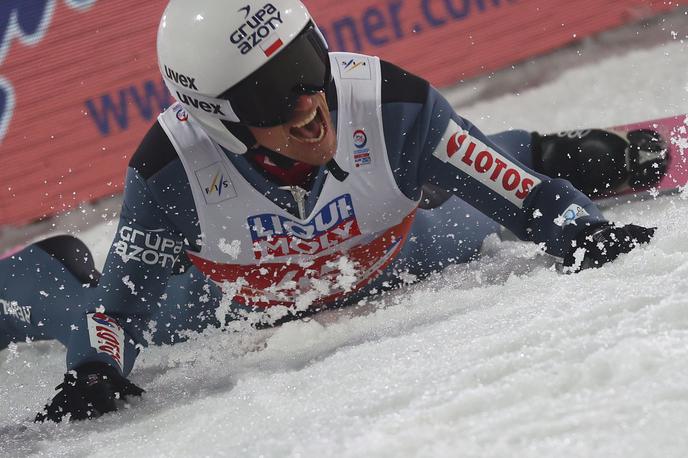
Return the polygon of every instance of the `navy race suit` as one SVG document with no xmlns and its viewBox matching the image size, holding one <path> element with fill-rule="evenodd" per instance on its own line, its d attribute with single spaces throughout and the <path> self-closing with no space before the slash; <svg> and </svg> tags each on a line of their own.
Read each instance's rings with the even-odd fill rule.
<svg viewBox="0 0 688 458">
<path fill-rule="evenodd" d="M 185 330 L 197 331 L 237 318 L 246 318 L 251 311 L 271 310 L 271 320 L 292 311 L 351 304 L 410 278 L 421 278 L 449 264 L 465 262 L 475 257 L 485 237 L 504 226 L 522 240 L 542 243 L 548 253 L 562 258 L 585 225 L 606 221 L 594 204 L 566 180 L 549 178 L 532 170 L 531 134 L 516 130 L 488 136 L 456 113 L 442 95 L 427 82 L 388 63 L 359 55 L 352 57 L 367 62 L 373 69 L 368 84 L 377 86 L 374 115 L 380 126 L 371 130 L 353 128 L 345 133 L 338 131 L 337 163 L 349 177 L 335 179 L 325 166 L 319 169 L 302 203 L 292 191 L 275 184 L 246 158 L 223 149 L 217 163 L 209 156 L 195 169 L 192 156 L 175 135 L 190 122 L 179 105 L 170 108 L 150 130 L 129 163 L 119 226 L 101 276 L 82 272 L 48 247 L 35 244 L 0 262 L 0 346 L 27 339 L 58 339 L 68 347 L 67 364 L 70 369 L 90 361 L 104 361 L 128 375 L 141 345 L 181 341 Z M 326 93 L 333 121 L 355 119 L 363 103 L 337 90 L 348 84 L 342 72 Z M 217 207 L 227 213 L 228 227 L 235 231 L 218 240 L 218 218 Z M 301 266 L 290 284 L 276 264 Z M 574 224 L 562 224 L 560 216 L 574 208 L 578 216 Z M 388 222 L 382 207 L 374 199 L 387 199 L 389 208 L 397 212 Z M 245 195 L 262 205 L 254 215 L 244 201 Z M 249 142 L 248 133 L 238 126 L 235 135 Z M 380 180 L 359 178 L 372 169 Z M 270 287 L 271 276 L 284 287 L 280 291 Z M 347 266 L 337 264 L 350 255 L 355 262 Z M 299 287 L 310 271 L 308 291 Z M 323 287 L 317 275 L 333 280 Z M 333 53 L 333 66 L 341 63 Z M 436 204 L 428 210 L 427 200 Z M 169 120 L 175 116 L 179 127 Z"/>
</svg>

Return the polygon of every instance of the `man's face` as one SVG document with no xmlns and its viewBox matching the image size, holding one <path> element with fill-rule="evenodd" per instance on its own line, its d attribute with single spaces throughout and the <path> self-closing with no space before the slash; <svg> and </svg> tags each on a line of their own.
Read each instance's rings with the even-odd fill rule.
<svg viewBox="0 0 688 458">
<path fill-rule="evenodd" d="M 249 127 L 258 144 L 297 161 L 313 165 L 322 165 L 330 161 L 336 153 L 336 134 L 329 111 L 325 95 L 322 91 L 312 95 L 303 95 L 298 99 L 295 110 L 289 122 L 273 127 Z"/>
</svg>

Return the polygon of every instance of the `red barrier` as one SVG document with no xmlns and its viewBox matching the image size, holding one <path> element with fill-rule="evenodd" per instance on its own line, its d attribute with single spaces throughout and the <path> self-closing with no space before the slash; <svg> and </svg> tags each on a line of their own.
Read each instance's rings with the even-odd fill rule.
<svg viewBox="0 0 688 458">
<path fill-rule="evenodd" d="M 172 102 L 159 78 L 154 47 L 157 23 L 166 2 L 162 0 L 137 1 L 133 0 L 3 0 L 0 6 L 0 71 L 0 225 L 24 223 L 64 211 L 84 202 L 120 192 L 126 164 L 140 139 L 160 111 Z M 333 48 L 379 55 L 441 86 L 498 69 L 600 31 L 677 7 L 688 0 L 464 0 L 305 0 Z"/>
</svg>

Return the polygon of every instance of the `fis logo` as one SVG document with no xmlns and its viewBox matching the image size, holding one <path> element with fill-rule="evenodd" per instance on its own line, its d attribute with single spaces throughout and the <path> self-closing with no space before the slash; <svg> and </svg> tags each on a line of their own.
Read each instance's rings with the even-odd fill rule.
<svg viewBox="0 0 688 458">
<path fill-rule="evenodd" d="M 205 200 L 207 204 L 216 204 L 232 198 L 238 197 L 229 177 L 229 174 L 222 163 L 218 162 L 210 166 L 196 172 L 197 179 L 203 191 Z"/>
<path fill-rule="evenodd" d="M 112 357 L 118 365 L 121 371 L 123 370 L 124 360 L 124 348 L 125 338 L 124 331 L 114 319 L 102 313 L 87 314 L 87 322 L 91 347 L 95 349 L 98 353 L 103 353 Z"/>
<path fill-rule="evenodd" d="M 225 176 L 223 175 L 221 170 L 218 170 L 215 175 L 209 187 L 205 188 L 206 195 L 210 196 L 216 193 L 218 197 L 221 197 L 223 190 L 229 189 L 229 181 L 225 179 Z"/>
<path fill-rule="evenodd" d="M 353 58 L 348 61 L 343 62 L 342 65 L 345 72 L 350 72 L 361 66 L 365 66 L 368 64 L 364 61 L 357 61 Z"/>
<path fill-rule="evenodd" d="M 532 175 L 492 148 L 473 137 L 455 122 L 451 120 L 444 134 L 443 139 L 435 150 L 433 155 L 442 161 L 449 163 L 473 178 L 518 207 L 522 209 L 524 200 L 529 194 L 531 189 L 542 181 Z"/>
<path fill-rule="evenodd" d="M 353 79 L 368 80 L 372 78 L 369 59 L 365 57 L 346 57 L 337 57 L 338 66 L 341 78 L 344 79 Z"/>
<path fill-rule="evenodd" d="M 268 57 L 278 50 L 283 44 L 279 38 L 268 38 L 283 22 L 281 13 L 272 3 L 267 3 L 252 15 L 250 6 L 246 6 L 237 10 L 244 13 L 245 19 L 244 23 L 230 34 L 230 40 L 244 56 L 246 54 L 260 44 L 264 52 Z"/>
<path fill-rule="evenodd" d="M 309 221 L 305 223 L 300 223 L 279 215 L 266 214 L 249 217 L 248 223 L 253 243 L 254 255 L 257 260 L 267 257 L 281 257 L 295 255 L 314 255 L 334 247 L 349 239 L 361 234 L 354 211 L 351 196 L 347 194 L 332 201 L 324 207 Z"/>
</svg>

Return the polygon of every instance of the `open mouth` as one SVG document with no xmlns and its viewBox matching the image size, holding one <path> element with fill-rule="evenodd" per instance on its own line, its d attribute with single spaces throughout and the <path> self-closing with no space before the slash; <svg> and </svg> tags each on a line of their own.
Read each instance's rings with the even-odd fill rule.
<svg viewBox="0 0 688 458">
<path fill-rule="evenodd" d="M 292 137 L 298 141 L 305 143 L 312 144 L 318 143 L 323 140 L 327 132 L 327 125 L 322 114 L 320 107 L 316 107 L 305 119 L 291 127 L 289 131 Z"/>
</svg>

